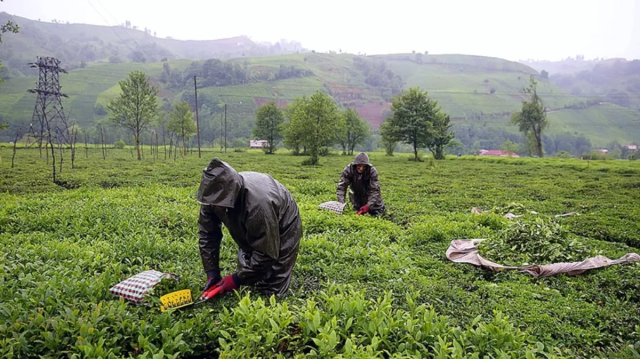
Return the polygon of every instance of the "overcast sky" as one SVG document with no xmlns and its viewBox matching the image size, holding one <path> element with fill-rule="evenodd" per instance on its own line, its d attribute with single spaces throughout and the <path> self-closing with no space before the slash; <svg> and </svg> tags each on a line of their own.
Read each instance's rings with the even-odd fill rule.
<svg viewBox="0 0 640 359">
<path fill-rule="evenodd" d="M 512 60 L 531 59 L 557 60 L 583 53 L 587 59 L 598 57 L 613 57 L 640 58 L 640 0 L 457 0 L 419 1 L 397 0 L 384 2 L 345 0 L 307 1 L 281 0 L 179 0 L 4 0 L 0 5 L 0 10 L 19 16 L 46 21 L 54 19 L 76 23 L 87 23 L 99 25 L 116 25 L 128 20 L 140 28 L 148 27 L 162 37 L 170 36 L 177 39 L 215 39 L 246 34 L 255 41 L 275 42 L 282 38 L 301 42 L 304 47 L 318 51 L 339 50 L 352 53 L 381 54 L 416 51 L 436 54 L 455 53 L 494 56 Z"/>
</svg>

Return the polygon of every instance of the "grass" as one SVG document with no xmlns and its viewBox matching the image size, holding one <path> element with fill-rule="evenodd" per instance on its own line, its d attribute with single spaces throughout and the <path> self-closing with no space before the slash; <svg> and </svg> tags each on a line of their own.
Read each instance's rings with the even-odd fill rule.
<svg viewBox="0 0 640 359">
<path fill-rule="evenodd" d="M 191 358 L 217 353 L 222 357 L 328 356 L 363 357 L 464 357 L 472 354 L 497 356 L 497 350 L 505 351 L 504 357 L 543 357 L 542 352 L 581 358 L 633 357 L 639 335 L 640 266 L 636 264 L 615 266 L 573 277 L 563 275 L 538 279 L 516 272 L 494 273 L 446 260 L 445 251 L 451 240 L 466 238 L 494 238 L 513 223 L 497 215 L 473 215 L 470 207 L 488 209 L 516 202 L 550 220 L 556 214 L 577 211 L 579 216 L 555 219 L 590 249 L 596 249 L 612 259 L 636 250 L 640 243 L 639 179 L 640 162 L 462 157 L 418 165 L 407 160 L 407 154 L 389 158 L 380 153 L 369 154 L 380 174 L 381 188 L 388 210 L 384 218 L 356 217 L 351 211 L 342 216 L 317 210 L 317 204 L 335 199 L 335 187 L 341 170 L 351 157 L 325 156 L 318 167 L 301 166 L 302 158 L 281 152 L 269 157 L 256 150 L 242 153 L 210 151 L 174 160 L 152 159 L 146 148 L 144 161 L 131 161 L 130 150 L 110 150 L 106 161 L 92 148 L 88 158 L 79 150 L 76 170 L 65 167 L 62 177 L 72 190 L 51 184 L 46 161 L 38 157 L 37 150 L 18 150 L 16 168 L 10 169 L 10 149 L 0 146 L 0 241 L 4 249 L 0 262 L 0 354 L 16 357 L 49 357 L 85 353 L 86 357 L 174 355 Z M 202 169 L 213 155 L 221 157 L 237 169 L 269 173 L 288 187 L 300 206 L 305 231 L 290 293 L 286 298 L 262 298 L 245 289 L 190 310 L 161 315 L 156 309 L 125 306 L 107 291 L 110 286 L 149 267 L 182 275 L 180 286 L 198 294 L 204 280 L 197 248 L 197 203 L 192 199 Z M 225 274 L 235 267 L 235 249 L 229 237 L 224 238 L 221 265 Z"/>
</svg>

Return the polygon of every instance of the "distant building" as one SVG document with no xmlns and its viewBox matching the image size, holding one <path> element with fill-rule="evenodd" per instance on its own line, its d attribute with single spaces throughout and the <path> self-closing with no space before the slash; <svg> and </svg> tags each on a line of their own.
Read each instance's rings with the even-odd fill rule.
<svg viewBox="0 0 640 359">
<path fill-rule="evenodd" d="M 625 148 L 632 151 L 636 151 L 637 149 L 637 145 L 633 144 L 627 144 L 622 146 L 624 147 L 622 148 Z"/>
<path fill-rule="evenodd" d="M 500 150 L 490 150 L 480 149 L 479 151 L 479 155 L 484 156 L 491 156 L 512 157 L 520 157 L 517 153 L 508 152 Z"/>
<path fill-rule="evenodd" d="M 600 149 L 596 150 L 596 152 L 606 154 L 609 152 L 607 149 Z"/>
<path fill-rule="evenodd" d="M 268 146 L 268 141 L 266 140 L 250 140 L 249 148 L 254 149 L 262 149 Z"/>
</svg>

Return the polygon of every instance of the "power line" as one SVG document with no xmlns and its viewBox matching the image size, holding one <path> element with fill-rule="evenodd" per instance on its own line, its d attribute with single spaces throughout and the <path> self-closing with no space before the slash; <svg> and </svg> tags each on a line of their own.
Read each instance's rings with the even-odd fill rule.
<svg viewBox="0 0 640 359">
<path fill-rule="evenodd" d="M 108 10 L 100 1 L 101 0 L 94 0 L 98 2 L 98 3 L 112 19 L 117 23 L 120 21 L 114 17 Z"/>
<path fill-rule="evenodd" d="M 135 51 L 121 38 L 115 29 L 116 26 L 111 26 L 98 10 L 91 2 L 92 1 L 88 0 L 87 1 L 103 20 L 107 26 L 107 27 L 111 28 L 121 41 L 124 45 L 128 47 L 131 52 Z M 125 29 L 124 32 L 136 45 L 145 56 L 149 56 L 148 55 L 144 50 L 137 42 Z M 98 1 L 100 0 L 95 0 L 101 5 L 104 9 L 104 6 Z M 115 21 L 115 19 L 112 14 L 111 16 Z"/>
<path fill-rule="evenodd" d="M 91 2 L 92 1 L 88 0 L 87 1 L 90 5 L 103 20 L 107 26 L 108 27 L 113 31 L 123 44 L 127 47 L 132 51 L 134 51 L 120 36 L 115 30 L 102 15 L 98 10 Z"/>
<path fill-rule="evenodd" d="M 97 1 L 100 5 L 114 21 L 115 20 L 117 24 L 119 21 L 119 20 L 115 18 L 101 2 L 100 0 L 94 0 Z M 139 46 L 139 45 L 130 35 L 125 29 L 124 31 L 131 40 Z M 178 59 L 182 59 L 183 57 L 176 53 L 171 51 L 172 54 Z M 141 51 L 145 52 L 142 50 L 141 50 Z"/>
</svg>

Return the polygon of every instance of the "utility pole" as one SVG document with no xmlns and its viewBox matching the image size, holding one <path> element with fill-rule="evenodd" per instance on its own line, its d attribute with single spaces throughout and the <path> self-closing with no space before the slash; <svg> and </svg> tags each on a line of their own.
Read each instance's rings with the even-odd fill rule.
<svg viewBox="0 0 640 359">
<path fill-rule="evenodd" d="M 197 130 L 198 148 L 199 158 L 201 158 L 201 144 L 200 140 L 199 123 L 198 109 L 197 92 L 196 75 L 194 75 L 194 80 L 195 100 L 195 112 L 196 118 Z"/>
<path fill-rule="evenodd" d="M 227 151 L 227 106 L 225 102 L 224 109 L 224 133 L 225 137 L 224 144 L 224 148 L 225 154 Z"/>
<path fill-rule="evenodd" d="M 32 123 L 36 121 L 40 124 L 40 128 L 39 147 L 41 148 L 43 137 L 47 137 L 47 145 L 51 149 L 53 162 L 52 171 L 52 175 L 54 183 L 56 182 L 55 156 L 52 141 L 52 130 L 55 132 L 61 132 L 61 125 L 66 125 L 66 120 L 62 104 L 61 97 L 69 97 L 65 94 L 61 93 L 61 88 L 59 80 L 59 72 L 66 73 L 68 72 L 60 67 L 60 60 L 50 57 L 38 57 L 36 62 L 29 64 L 31 68 L 37 68 L 39 71 L 39 77 L 36 89 L 30 89 L 27 91 L 38 95 L 32 117 Z M 56 133 L 58 138 L 65 135 L 61 133 Z"/>
</svg>

